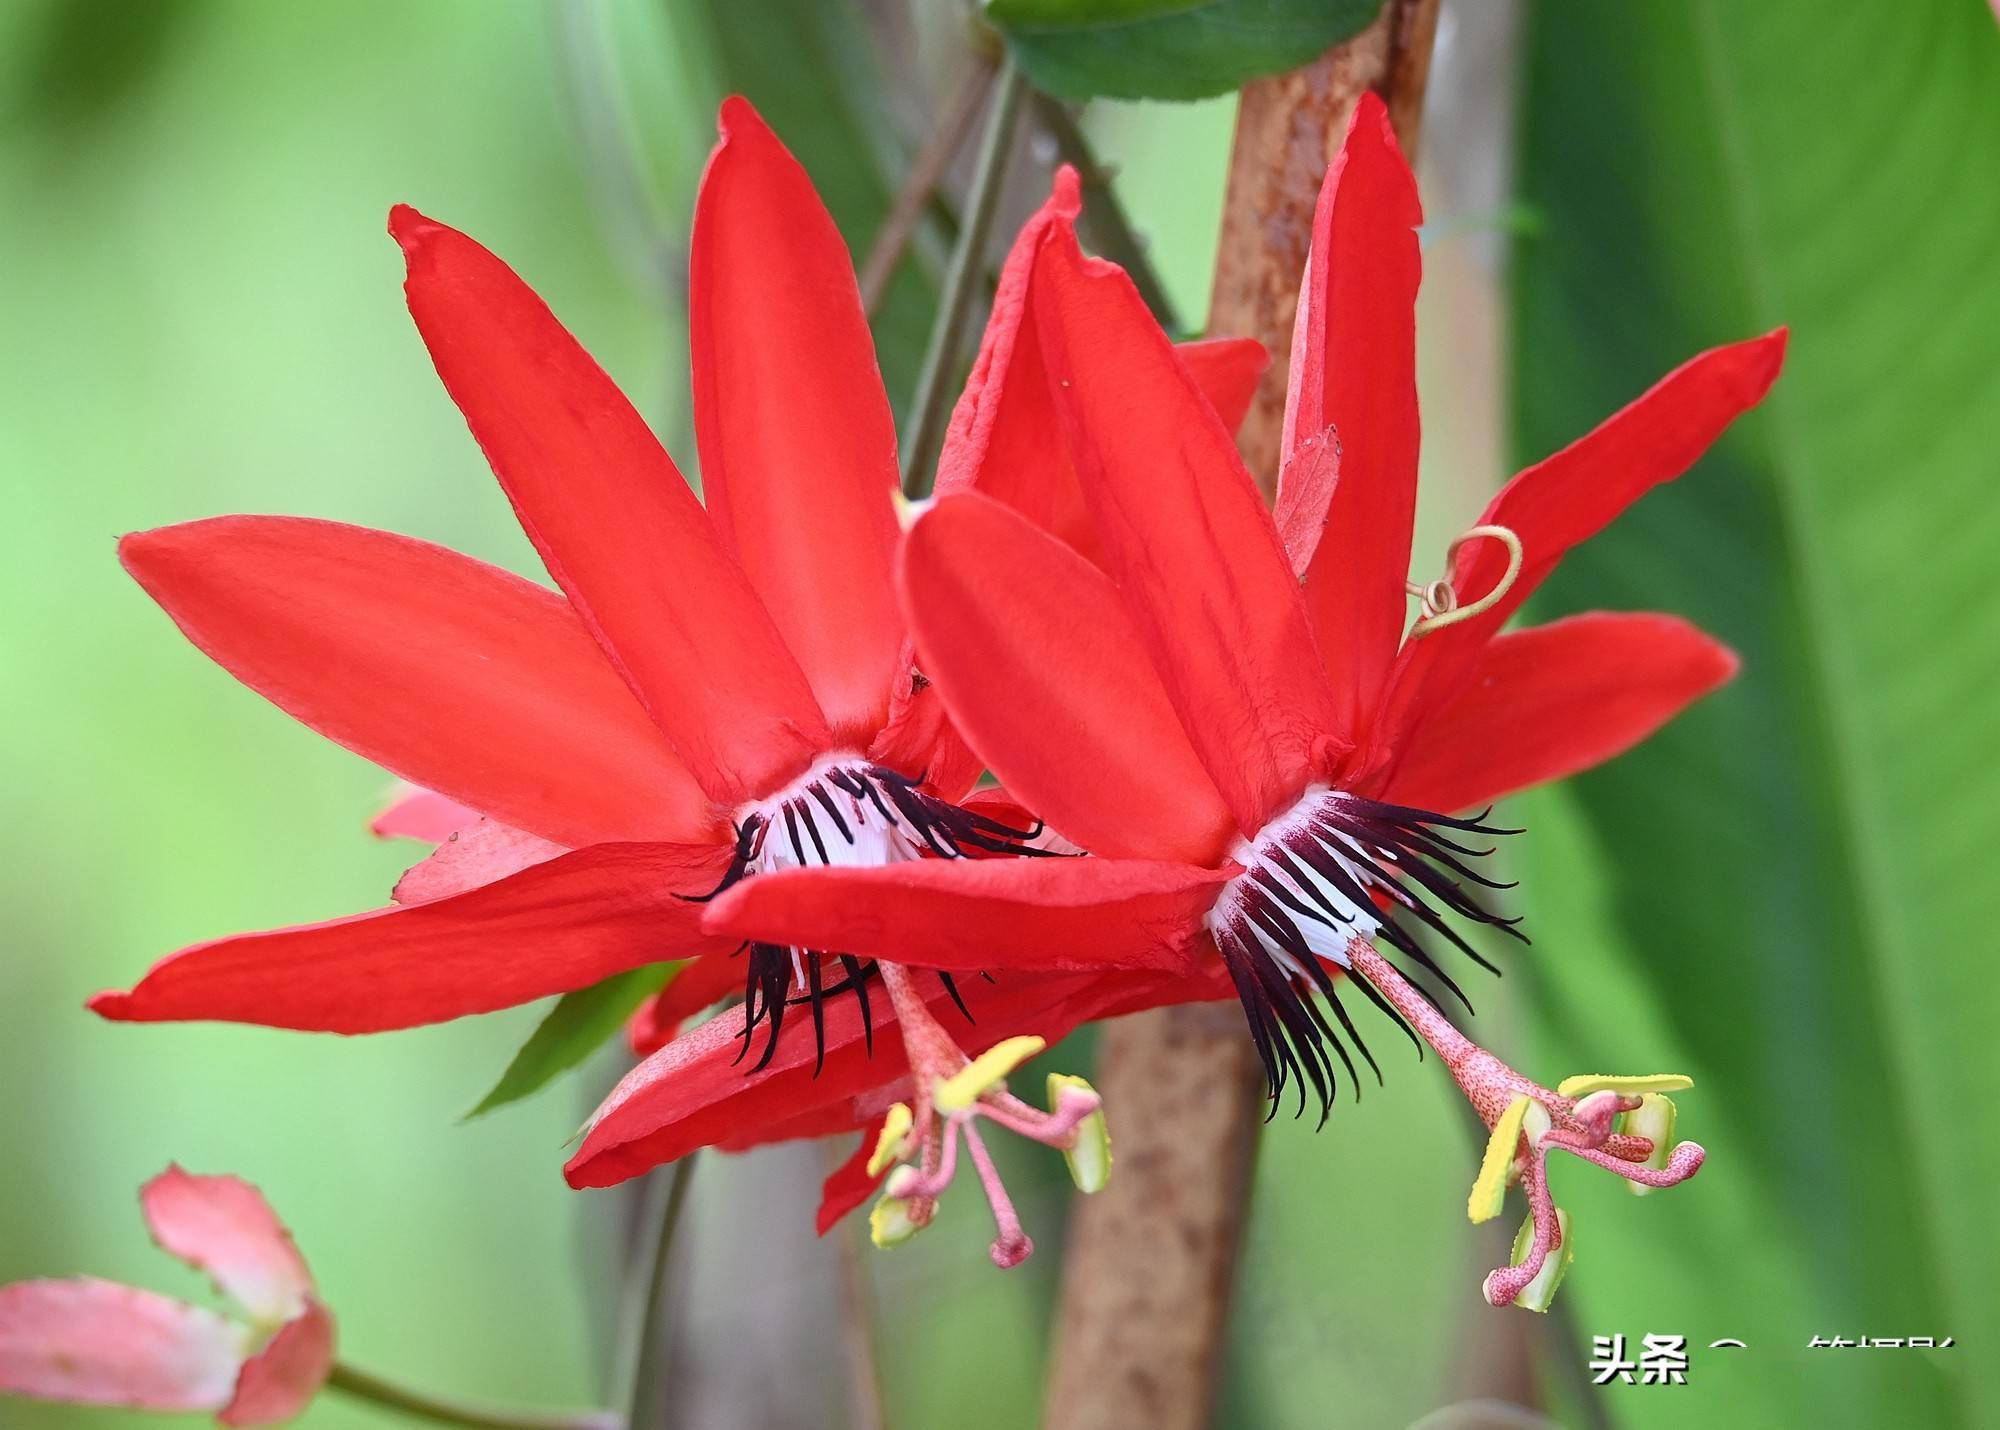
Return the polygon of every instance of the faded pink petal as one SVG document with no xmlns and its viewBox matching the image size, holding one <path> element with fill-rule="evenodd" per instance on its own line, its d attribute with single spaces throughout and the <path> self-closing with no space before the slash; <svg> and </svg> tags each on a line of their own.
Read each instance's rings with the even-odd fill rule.
<svg viewBox="0 0 2000 1430">
<path fill-rule="evenodd" d="M 191 1175 L 173 1165 L 141 1189 L 142 1210 L 155 1240 L 166 1251 L 207 1274 L 257 1322 L 269 1325 L 295 1317 L 312 1294 L 312 1279 L 289 1234 L 256 1188 L 236 1177 Z"/>
<path fill-rule="evenodd" d="M 244 1354 L 246 1331 L 216 1313 L 147 1291 L 92 1278 L 25 1282 L 0 1288 L 0 1391 L 54 1401 L 172 1411 L 216 1411 L 230 1402 Z"/>
<path fill-rule="evenodd" d="M 381 838 L 402 837 L 437 843 L 456 831 L 473 823 L 481 817 L 478 812 L 450 798 L 406 781 L 397 781 L 390 802 L 370 824 L 370 832 Z"/>
<path fill-rule="evenodd" d="M 408 870 L 393 888 L 392 899 L 400 904 L 422 903 L 475 889 L 570 851 L 563 846 L 482 816 L 474 816 L 474 822 L 445 836 L 434 853 Z"/>
<path fill-rule="evenodd" d="M 278 1331 L 261 1351 L 243 1364 L 233 1398 L 217 1417 L 223 1425 L 254 1426 L 278 1424 L 296 1417 L 324 1384 L 334 1364 L 334 1328 L 332 1316 L 316 1299 L 308 1299 L 302 1312 Z"/>
</svg>

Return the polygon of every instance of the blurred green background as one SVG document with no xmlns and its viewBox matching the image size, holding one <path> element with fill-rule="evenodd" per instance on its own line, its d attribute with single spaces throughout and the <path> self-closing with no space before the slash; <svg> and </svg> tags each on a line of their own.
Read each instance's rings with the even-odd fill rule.
<svg viewBox="0 0 2000 1430">
<path fill-rule="evenodd" d="M 1282 1119 L 1265 1136 L 1223 1412 L 1239 1426 L 1402 1425 L 1452 1400 L 1501 1395 L 1576 1425 L 1997 1425 L 2000 1148 L 1992 950 L 2000 622 L 1990 612 L 2000 454 L 2000 37 L 1982 0 L 1446 4 L 1427 137 L 1424 568 L 1509 469 L 1568 441 L 1694 350 L 1789 321 L 1793 358 L 1774 397 L 1684 483 L 1649 500 L 1548 585 L 1538 615 L 1603 605 L 1686 612 L 1745 653 L 1744 678 L 1631 757 L 1515 807 L 1530 832 L 1512 844 L 1535 948 L 1475 992 L 1481 1033 L 1539 1072 L 1689 1070 L 1682 1126 L 1712 1153 L 1693 1188 L 1640 1202 L 1577 1166 L 1558 1173 L 1580 1248 L 1559 1319 L 1481 1314 L 1477 1278 L 1499 1254 L 1462 1220 L 1474 1150 L 1436 1066 L 1407 1064 L 1318 1135 Z M 806 0 L 274 5 L 245 0 L 20 0 L 0 9 L 0 478 L 12 509 L 0 583 L 4 963 L 0 963 L 0 1281 L 84 1271 L 196 1295 L 199 1281 L 148 1247 L 133 1192 L 169 1159 L 258 1181 L 301 1239 L 356 1363 L 460 1394 L 578 1404 L 604 1394 L 631 1197 L 563 1189 L 559 1146 L 617 1068 L 615 1056 L 531 1102 L 457 1126 L 534 1019 L 528 1011 L 371 1040 L 97 1023 L 80 1002 L 191 939 L 374 906 L 416 851 L 365 836 L 387 780 L 266 707 L 189 649 L 115 566 L 119 532 L 228 510 L 303 512 L 404 531 L 531 572 L 535 563 L 405 318 L 386 209 L 407 200 L 484 239 L 530 279 L 690 461 L 678 295 L 687 210 L 721 93 L 746 90 L 807 162 L 859 251 L 963 64 L 951 8 Z M 820 1155 L 800 1149 L 702 1165 L 680 1251 L 676 1368 L 690 1425 L 845 1424 L 854 1308 L 866 1308 L 892 1426 L 1033 1424 L 1067 1197 L 1061 1169 L 1013 1148 L 1010 1171 L 1043 1254 L 1004 1278 L 986 1266 L 975 1204 L 891 1259 L 809 1236 Z M 1229 103 L 1095 105 L 1086 117 L 1181 313 L 1204 309 L 1232 111 Z M 898 406 L 911 389 L 947 228 L 930 224 L 879 314 L 884 370 Z M 1579 1388 L 1591 1334 L 1685 1333 L 1696 1348 L 1689 1387 Z M 50 1430 L 130 1423 L 124 1415 L 0 1402 L 0 1426 Z M 1813 1336 L 1956 1336 L 1953 1351 L 1807 1351 Z M 302 1421 L 313 1430 L 392 1423 L 329 1396 Z M 1010 200 L 1018 218 L 1047 172 L 1027 154 Z"/>
</svg>

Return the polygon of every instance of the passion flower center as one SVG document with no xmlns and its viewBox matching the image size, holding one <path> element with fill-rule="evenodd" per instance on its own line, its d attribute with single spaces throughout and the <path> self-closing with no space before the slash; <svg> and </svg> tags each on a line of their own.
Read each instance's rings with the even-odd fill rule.
<svg viewBox="0 0 2000 1430">
<path fill-rule="evenodd" d="M 1323 1124 L 1339 1086 L 1332 1062 L 1338 1058 L 1358 1096 L 1360 1081 L 1346 1044 L 1352 1042 L 1380 1082 L 1380 1070 L 1339 998 L 1332 970 L 1351 968 L 1350 943 L 1381 938 L 1432 974 L 1470 1009 L 1464 993 L 1398 919 L 1409 918 L 1442 937 L 1482 967 L 1497 972 L 1446 920 L 1445 913 L 1496 927 L 1525 942 L 1512 920 L 1490 911 L 1466 885 L 1493 891 L 1512 887 L 1481 875 L 1464 861 L 1492 853 L 1460 842 L 1454 835 L 1496 836 L 1518 832 L 1486 824 L 1486 813 L 1465 820 L 1323 788 L 1312 791 L 1232 853 L 1245 871 L 1229 884 L 1205 920 L 1241 998 L 1269 1083 L 1272 1113 L 1288 1083 L 1295 1083 L 1302 1115 L 1308 1087 L 1320 1101 Z M 1349 981 L 1416 1041 L 1406 1020 L 1365 977 Z M 1339 1025 L 1337 1033 L 1313 996 L 1321 997 Z"/>
<path fill-rule="evenodd" d="M 1044 853 L 1031 845 L 1040 828 L 1020 829 L 944 800 L 922 789 L 922 777 L 913 778 L 850 754 L 822 760 L 784 789 L 738 811 L 734 855 L 719 885 L 698 899 L 704 902 L 757 873 L 790 868 L 883 865 L 924 857 L 958 858 L 973 853 L 1003 855 Z M 873 1021 L 867 984 L 879 973 L 873 961 L 838 952 L 750 940 L 738 952 L 746 954 L 743 1043 L 746 1055 L 758 1024 L 767 1024 L 765 1047 L 753 1071 L 760 1070 L 773 1058 L 787 1008 L 804 1002 L 812 1012 L 818 1067 L 824 1058 L 825 999 L 851 991 L 857 998 L 867 1044 L 872 1051 Z M 950 974 L 935 975 L 963 1014 L 966 1007 Z"/>
</svg>

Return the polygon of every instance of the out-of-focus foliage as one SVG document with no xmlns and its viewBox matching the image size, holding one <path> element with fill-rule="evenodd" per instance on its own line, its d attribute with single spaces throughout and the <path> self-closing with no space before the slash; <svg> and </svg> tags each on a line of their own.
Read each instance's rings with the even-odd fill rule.
<svg viewBox="0 0 2000 1430">
<path fill-rule="evenodd" d="M 887 211 L 911 158 L 909 146 L 895 128 L 890 100 L 896 86 L 920 86 L 921 76 L 883 74 L 854 0 L 759 0 L 753 4 L 714 3 L 710 0 L 666 0 L 663 7 L 684 54 L 705 56 L 706 63 L 688 67 L 693 100 L 711 115 L 727 93 L 746 94 L 804 164 L 859 262 Z M 911 262 L 904 262 L 872 321 L 885 384 L 899 416 L 916 380 L 934 303 L 932 287 Z"/>
<path fill-rule="evenodd" d="M 646 999 L 660 991 L 684 964 L 659 962 L 614 975 L 594 985 L 560 997 L 511 1060 L 495 1085 L 466 1116 L 478 1117 L 533 1094 L 563 1074 L 583 1065 L 597 1050 L 615 1037 Z"/>
<path fill-rule="evenodd" d="M 531 280 L 650 414 L 686 383 L 669 309 L 615 263 L 543 7 L 468 0 L 299 6 L 240 0 L 27 1 L 0 7 L 0 484 L 8 508 L 0 571 L 0 910 L 0 1280 L 90 1272 L 201 1299 L 209 1288 L 150 1249 L 135 1211 L 138 1185 L 169 1162 L 253 1178 L 297 1233 L 357 1362 L 446 1391 L 550 1404 L 601 1394 L 622 1198 L 572 1193 L 560 1180 L 561 1144 L 591 1106 L 593 1087 L 580 1082 L 462 1128 L 455 1125 L 536 1020 L 532 1010 L 377 1038 L 310 1037 L 228 1026 L 111 1027 L 81 1009 L 92 990 L 127 984 L 154 959 L 194 939 L 378 907 L 421 846 L 366 835 L 390 781 L 251 695 L 193 649 L 117 567 L 114 538 L 131 529 L 229 511 L 298 512 L 399 530 L 530 571 L 534 556 L 428 362 L 401 300 L 402 259 L 382 228 L 391 202 L 408 201 L 483 238 Z M 137 1430 L 143 1416 L 0 1401 L 5 1430 Z M 307 1430 L 387 1430 L 406 1421 L 327 1397 L 302 1422 Z M 689 106 L 675 123 L 693 171 L 714 120 Z"/>
<path fill-rule="evenodd" d="M 1557 1172 L 1582 1248 L 1555 1321 L 1486 1314 L 1477 1278 L 1500 1255 L 1462 1220 L 1476 1149 L 1440 1068 L 1378 1045 L 1389 1081 L 1317 1133 L 1281 1119 L 1264 1140 L 1223 1422 L 1267 1428 L 1401 1424 L 1454 1398 L 1517 1392 L 1509 1368 L 1580 1364 L 1592 1333 L 1686 1332 L 1697 1345 L 1689 1388 L 1596 1392 L 1630 1424 L 1986 1424 L 2000 1418 L 1973 1360 L 1995 1337 L 1994 1145 L 1995 997 L 1980 954 L 1999 915 L 1990 863 L 1996 639 L 1978 582 L 1995 564 L 1981 490 L 2000 448 L 1996 36 L 1979 1 L 1544 3 L 1532 8 L 1522 187 L 1542 220 L 1521 251 L 1516 368 L 1522 457 L 1560 446 L 1696 348 L 1789 320 L 1794 359 L 1771 401 L 1722 452 L 1568 561 L 1539 614 L 1599 604 L 1687 612 L 1744 650 L 1742 682 L 1614 766 L 1515 808 L 1532 831 L 1510 843 L 1536 948 L 1507 958 L 1508 984 L 1474 986 L 1480 1036 L 1514 1054 L 1523 993 L 1545 1010 L 1534 1073 L 1686 1067 L 1682 1128 L 1715 1154 L 1692 1187 L 1639 1201 L 1580 1165 Z M 806 162 L 856 252 L 869 244 L 916 145 L 907 89 L 932 113 L 964 54 L 920 49 L 908 72 L 879 60 L 884 0 L 614 0 L 610 3 L 274 6 L 255 0 L 29 0 L 0 12 L 1 481 L 12 505 L 0 586 L 0 727 L 9 761 L 0 881 L 11 941 L 0 965 L 0 1079 L 8 1087 L 0 1279 L 85 1270 L 164 1284 L 131 1216 L 134 1188 L 170 1158 L 258 1179 L 298 1231 L 359 1363 L 472 1396 L 582 1402 L 601 1391 L 627 1200 L 562 1188 L 560 1145 L 618 1060 L 462 1128 L 454 1122 L 537 1023 L 532 1011 L 353 1041 L 217 1027 L 108 1028 L 77 1005 L 181 941 L 377 905 L 418 846 L 380 846 L 360 831 L 387 780 L 245 693 L 183 643 L 114 565 L 118 531 L 227 510 L 293 510 L 405 531 L 541 574 L 403 314 L 386 207 L 408 200 L 488 241 L 536 285 L 649 414 L 692 475 L 678 304 L 689 203 L 723 92 L 747 92 Z M 837 1294 L 838 1243 L 809 1239 L 818 1150 L 703 1159 L 683 1237 L 682 1383 L 755 1423 L 843 1423 L 842 1328 L 859 1305 L 874 1326 L 891 1425 L 1033 1423 L 1070 1191 L 1058 1157 L 1012 1144 L 995 1148 L 1042 1251 L 1019 1272 L 992 1273 L 977 1194 L 955 1188 L 936 1227 Z M 994 5 L 1029 72 L 1070 92 L 1159 92 L 1162 55 L 1190 94 L 1235 84 L 1248 51 L 1212 28 L 1179 50 L 1149 40 L 1233 14 L 1267 20 L 1251 70 L 1304 60 L 1373 7 L 1347 1 L 1110 5 L 1129 25 L 1045 40 L 1127 79 L 1065 81 L 1037 38 L 1058 0 Z M 1201 312 L 1228 144 L 1227 106 L 1093 106 L 1086 118 L 1182 312 Z M 909 260 L 875 321 L 890 398 L 906 403 L 923 346 L 934 262 Z M 1428 479 L 1463 412 L 1458 311 L 1433 309 L 1424 334 Z M 1957 1335 L 1951 1353 L 1805 1351 L 1811 1334 Z M 114 1430 L 127 1415 L 6 1403 L 8 1430 Z M 305 1430 L 387 1428 L 391 1418 L 327 1398 Z M 1478 503 L 1463 490 L 1423 519 L 1448 535 Z M 1087 1048 L 1067 1045 L 1048 1065 L 1086 1071 Z"/>
<path fill-rule="evenodd" d="M 1007 38 L 1010 50 L 1029 77 L 1047 92 L 1075 101 L 1098 97 L 1187 100 L 1224 93 L 1255 77 L 1297 67 L 1368 24 L 1381 9 L 1381 0 L 989 0 L 985 13 Z"/>
<path fill-rule="evenodd" d="M 1746 662 L 1740 680 L 1637 752 L 1530 803 L 1527 883 L 1552 1069 L 1667 1065 L 1696 1075 L 1680 1126 L 1712 1151 L 1697 1183 L 1632 1207 L 1621 1190 L 1571 1175 L 1559 1186 L 1589 1238 L 1565 1290 L 1588 1332 L 1686 1332 L 1698 1351 L 1687 1391 L 1615 1391 L 1614 1410 L 1628 1424 L 1994 1425 L 2000 1413 L 1988 1350 L 2000 1335 L 2000 1238 L 1991 1213 L 2000 1160 L 1989 1090 L 2000 1086 L 2000 995 L 1991 955 L 2000 913 L 1993 752 L 2000 737 L 2000 616 L 1988 595 L 2000 548 L 1992 501 L 2000 439 L 2000 33 L 1978 0 L 1843 5 L 1667 3 L 1615 7 L 1572 0 L 1533 6 L 1520 153 L 1525 197 L 1547 220 L 1518 250 L 1516 369 L 1519 456 L 1566 442 L 1694 349 L 1786 322 L 1794 328 L 1789 366 L 1765 405 L 1714 457 L 1569 560 L 1540 603 L 1543 614 L 1602 605 L 1680 610 L 1735 644 Z M 1952 1351 L 1808 1350 L 1814 1336 L 1956 1336 Z M 1722 1335 L 1749 1341 L 1744 1352 L 1699 1350 Z"/>
</svg>

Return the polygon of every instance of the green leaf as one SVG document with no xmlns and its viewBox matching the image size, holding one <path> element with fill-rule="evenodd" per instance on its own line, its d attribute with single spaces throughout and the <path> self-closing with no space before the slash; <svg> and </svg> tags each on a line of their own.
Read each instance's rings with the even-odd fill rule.
<svg viewBox="0 0 2000 1430">
<path fill-rule="evenodd" d="M 1997 561 L 1990 498 L 2000 434 L 2000 39 L 1987 6 L 1964 0 L 1830 7 L 1807 0 L 1699 0 L 1631 6 L 1564 0 L 1530 9 L 1521 194 L 1548 222 L 1518 249 L 1514 340 L 1519 456 L 1539 456 L 1574 437 L 1695 349 L 1789 322 L 1792 356 L 1770 399 L 1714 456 L 1569 559 L 1540 602 L 1540 615 L 1600 606 L 1657 607 L 1690 615 L 1744 655 L 1740 680 L 1629 757 L 1525 804 L 1528 911 L 1553 1072 L 1639 1061 L 1693 1072 L 1679 1127 L 1711 1152 L 1695 1184 L 1637 1203 L 1568 1169 L 1557 1195 L 1588 1227 L 1589 1250 L 1569 1286 L 1582 1332 L 1685 1332 L 1697 1353 L 1686 1392 L 1622 1396 L 1621 1423 L 2000 1424 L 2000 1385 L 1957 1351 L 1807 1351 L 1811 1335 L 1956 1336 L 1961 1347 L 2000 1340 L 2000 1227 L 1992 1216 L 2000 1156 L 1991 1088 L 2000 1087 L 2000 994 L 1990 950 L 2000 914 L 1993 752 L 2000 739 L 2000 609 L 1986 596 Z M 1725 1334 L 1749 1340 L 1750 1352 L 1700 1353 Z"/>
<path fill-rule="evenodd" d="M 1191 100 L 1224 93 L 1252 78 L 1301 66 L 1370 23 L 1381 10 L 1380 0 L 990 0 L 986 17 L 1002 31 L 1019 66 L 1040 89 L 1076 101 L 1097 97 Z"/>
<path fill-rule="evenodd" d="M 648 965 L 612 976 L 592 986 L 562 996 L 515 1056 L 491 1091 L 462 1119 L 467 1121 L 537 1092 L 561 1074 L 580 1065 L 617 1032 L 645 1000 L 663 989 L 684 965 L 681 961 Z"/>
</svg>

